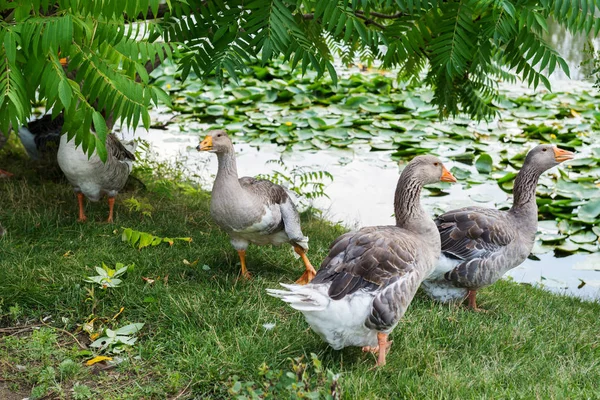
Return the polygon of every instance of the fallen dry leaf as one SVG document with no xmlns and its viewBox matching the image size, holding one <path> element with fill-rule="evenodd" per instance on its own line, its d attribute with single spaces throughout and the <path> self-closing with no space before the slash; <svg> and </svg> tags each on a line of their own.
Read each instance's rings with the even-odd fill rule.
<svg viewBox="0 0 600 400">
<path fill-rule="evenodd" d="M 97 356 L 87 361 L 86 364 L 87 366 L 91 366 L 97 363 L 105 361 L 109 361 L 112 360 L 112 357 L 102 356 Z"/>
</svg>

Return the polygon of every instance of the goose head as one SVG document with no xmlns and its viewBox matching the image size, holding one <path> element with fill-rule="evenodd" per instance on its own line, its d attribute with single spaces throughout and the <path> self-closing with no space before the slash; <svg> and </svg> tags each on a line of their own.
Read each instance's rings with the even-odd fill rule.
<svg viewBox="0 0 600 400">
<path fill-rule="evenodd" d="M 566 150 L 561 149 L 551 144 L 543 144 L 535 147 L 527 154 L 524 164 L 524 166 L 532 166 L 541 171 L 545 171 L 563 162 L 574 158 L 574 153 Z"/>
<path fill-rule="evenodd" d="M 225 153 L 231 151 L 232 147 L 233 147 L 232 142 L 225 130 L 213 130 L 208 132 L 206 136 L 196 148 L 199 151 L 207 151 L 213 153 Z"/>
<path fill-rule="evenodd" d="M 441 181 L 444 182 L 457 182 L 456 178 L 451 174 L 437 157 L 430 155 L 421 155 L 413 158 L 409 163 L 402 174 L 408 173 L 424 185 L 431 184 Z"/>
</svg>

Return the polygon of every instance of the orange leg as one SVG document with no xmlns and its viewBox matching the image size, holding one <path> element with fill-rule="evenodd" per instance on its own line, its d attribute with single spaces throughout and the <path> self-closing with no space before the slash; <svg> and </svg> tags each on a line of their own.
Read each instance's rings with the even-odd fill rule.
<svg viewBox="0 0 600 400">
<path fill-rule="evenodd" d="M 84 222 L 88 219 L 87 218 L 84 212 L 84 194 L 80 192 L 78 192 L 77 195 L 79 207 L 79 215 L 78 222 Z"/>
<path fill-rule="evenodd" d="M 0 169 L 0 178 L 8 178 L 12 176 L 13 176 L 13 174 L 7 171 L 3 170 Z"/>
<path fill-rule="evenodd" d="M 240 259 L 242 271 L 241 269 L 241 274 L 245 279 L 249 279 L 252 277 L 251 276 L 247 269 L 246 264 L 245 257 L 246 251 L 244 250 L 238 250 L 238 254 Z"/>
<path fill-rule="evenodd" d="M 477 291 L 475 290 L 469 290 L 468 295 L 468 308 L 469 308 L 474 311 L 480 312 L 484 312 L 486 310 L 477 307 L 476 301 L 476 297 Z"/>
<path fill-rule="evenodd" d="M 364 352 L 378 353 L 377 363 L 376 361 L 376 367 L 384 366 L 386 363 L 386 356 L 390 349 L 393 341 L 388 341 L 388 334 L 377 332 L 378 345 L 374 347 L 369 346 L 365 346 L 361 349 Z"/>
<path fill-rule="evenodd" d="M 316 271 L 312 265 L 307 257 L 303 248 L 297 245 L 294 245 L 294 249 L 296 253 L 300 255 L 305 265 L 305 271 L 303 275 L 295 282 L 301 285 L 308 284 L 316 275 Z"/>
<path fill-rule="evenodd" d="M 388 334 L 378 332 L 377 336 L 378 340 L 378 348 L 379 346 L 378 358 L 376 366 L 384 366 L 386 363 L 386 356 L 390 349 L 392 342 L 388 340 Z"/>
<path fill-rule="evenodd" d="M 115 199 L 114 197 L 110 197 L 108 198 L 109 210 L 109 216 L 107 222 L 109 223 L 113 223 L 113 211 L 114 207 Z"/>
</svg>

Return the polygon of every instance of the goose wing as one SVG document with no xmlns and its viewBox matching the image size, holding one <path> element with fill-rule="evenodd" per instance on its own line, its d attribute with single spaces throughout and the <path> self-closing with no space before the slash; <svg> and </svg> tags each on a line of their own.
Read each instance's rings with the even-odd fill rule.
<svg viewBox="0 0 600 400">
<path fill-rule="evenodd" d="M 328 294 L 331 299 L 339 300 L 359 290 L 370 292 L 374 294 L 371 314 L 366 322 L 368 327 L 382 331 L 392 328 L 403 315 L 419 285 L 421 274 L 417 271 L 420 262 L 417 258 L 419 244 L 413 240 L 408 232 L 400 228 L 392 226 L 381 226 L 364 228 L 356 232 L 350 232 L 341 236 L 334 241 L 327 256 L 312 283 L 317 284 L 330 283 Z"/>
<path fill-rule="evenodd" d="M 251 192 L 257 196 L 265 206 L 278 206 L 281 217 L 281 222 L 288 237 L 291 241 L 299 245 L 306 250 L 308 249 L 308 238 L 303 235 L 301 227 L 299 214 L 293 200 L 286 189 L 268 180 L 248 177 L 239 178 L 240 185 L 247 191 Z"/>
<path fill-rule="evenodd" d="M 117 138 L 117 136 L 111 133 L 112 134 L 107 135 L 106 142 L 106 146 L 107 150 L 114 159 L 125 162 L 128 161 L 135 161 L 135 157 L 133 153 L 127 149 L 123 143 Z"/>
<path fill-rule="evenodd" d="M 516 228 L 508 219 L 506 213 L 500 210 L 475 207 L 468 207 L 462 209 L 454 210 L 439 216 L 435 221 L 441 236 L 441 252 L 447 257 L 463 261 L 445 275 L 446 279 L 452 281 L 460 286 L 471 287 L 478 287 L 494 280 L 496 267 L 502 264 L 503 249 L 516 239 Z"/>
</svg>

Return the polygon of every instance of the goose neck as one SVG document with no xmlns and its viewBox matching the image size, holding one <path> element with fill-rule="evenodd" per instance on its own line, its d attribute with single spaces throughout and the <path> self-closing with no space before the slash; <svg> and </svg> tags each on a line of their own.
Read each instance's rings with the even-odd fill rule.
<svg viewBox="0 0 600 400">
<path fill-rule="evenodd" d="M 215 185 L 217 185 L 217 182 L 229 182 L 227 183 L 235 182 L 236 185 L 239 185 L 237 169 L 235 155 L 235 153 L 232 148 L 230 151 L 219 153 L 217 153 L 218 165 L 218 170 L 217 175 L 215 181 Z"/>
<path fill-rule="evenodd" d="M 539 178 L 541 175 L 541 171 L 539 171 L 534 167 L 529 165 L 525 165 L 518 174 L 515 180 L 513 195 L 514 196 L 512 209 L 510 210 L 514 213 L 532 212 L 537 215 L 536 195 L 536 189 Z"/>
<path fill-rule="evenodd" d="M 415 221 L 419 220 L 426 216 L 424 211 L 421 206 L 420 197 L 423 184 L 412 176 L 404 176 L 404 173 L 398 181 L 395 194 L 394 205 L 395 217 L 397 226 L 402 227 L 410 225 Z"/>
</svg>

